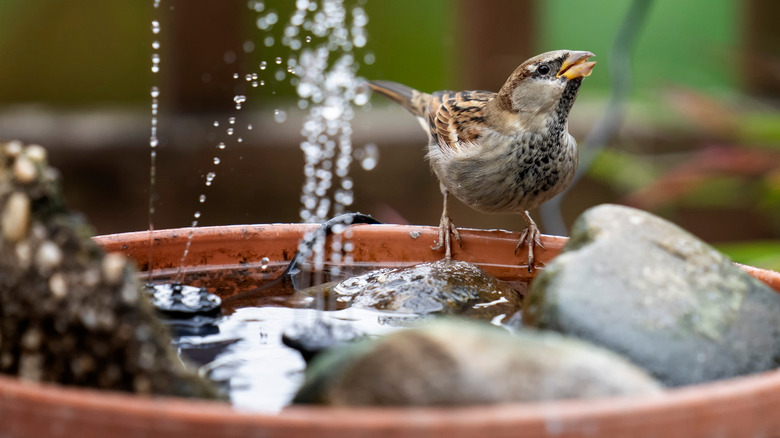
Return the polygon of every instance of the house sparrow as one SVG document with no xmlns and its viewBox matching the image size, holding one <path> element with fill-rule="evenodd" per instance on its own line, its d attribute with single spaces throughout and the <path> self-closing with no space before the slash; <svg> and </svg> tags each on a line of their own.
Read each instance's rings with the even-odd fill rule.
<svg viewBox="0 0 780 438">
<path fill-rule="evenodd" d="M 576 140 L 568 133 L 567 118 L 583 79 L 590 75 L 595 63 L 586 60 L 594 54 L 586 51 L 559 50 L 541 54 L 527 60 L 516 69 L 497 93 L 485 91 L 441 91 L 429 94 L 389 81 L 368 81 L 371 89 L 397 102 L 417 117 L 429 137 L 428 160 L 439 181 L 444 200 L 436 251 L 444 247 L 446 259 L 451 259 L 451 233 L 460 245 L 460 235 L 448 215 L 448 197 L 450 193 L 469 206 L 479 211 L 491 213 L 521 213 L 527 224 L 516 247 L 516 252 L 525 244 L 528 248 L 528 270 L 534 268 L 534 245 L 541 246 L 539 230 L 528 212 L 563 191 L 573 178 L 578 161 Z"/>
</svg>

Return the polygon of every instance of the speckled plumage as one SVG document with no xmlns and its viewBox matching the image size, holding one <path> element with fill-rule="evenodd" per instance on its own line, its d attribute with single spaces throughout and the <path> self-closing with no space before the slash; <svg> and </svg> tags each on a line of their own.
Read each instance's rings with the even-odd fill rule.
<svg viewBox="0 0 780 438">
<path fill-rule="evenodd" d="M 528 225 L 518 245 L 525 243 L 529 245 L 529 269 L 533 268 L 533 244 L 539 244 L 539 231 L 528 212 L 564 190 L 574 176 L 578 160 L 576 140 L 568 133 L 567 118 L 584 77 L 589 75 L 595 63 L 586 62 L 591 53 L 560 50 L 542 54 L 527 60 L 516 69 L 497 93 L 485 91 L 443 91 L 427 94 L 393 82 L 377 81 L 368 83 L 372 89 L 391 98 L 415 115 L 429 135 L 428 160 L 439 180 L 444 198 L 444 209 L 440 225 L 439 248 L 444 244 L 447 258 L 451 257 L 449 231 L 459 240 L 459 236 L 447 213 L 447 197 L 450 193 L 476 210 L 492 213 L 522 213 Z"/>
</svg>

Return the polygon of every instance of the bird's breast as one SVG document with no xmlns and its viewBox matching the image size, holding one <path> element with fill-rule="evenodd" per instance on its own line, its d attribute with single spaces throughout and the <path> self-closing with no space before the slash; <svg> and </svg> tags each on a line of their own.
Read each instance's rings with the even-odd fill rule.
<svg viewBox="0 0 780 438">
<path fill-rule="evenodd" d="M 466 204 L 480 211 L 497 213 L 520 212 L 534 208 L 561 192 L 571 181 L 576 170 L 578 158 L 575 140 L 565 131 L 555 138 L 533 133 L 523 133 L 510 136 L 492 133 L 482 136 L 479 143 L 443 152 L 438 146 L 430 146 L 428 155 L 433 169 L 439 179 L 449 192 Z"/>
</svg>

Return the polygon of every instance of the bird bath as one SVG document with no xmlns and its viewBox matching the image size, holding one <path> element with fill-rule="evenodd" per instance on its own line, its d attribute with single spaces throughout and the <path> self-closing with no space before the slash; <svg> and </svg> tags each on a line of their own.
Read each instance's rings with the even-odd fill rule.
<svg viewBox="0 0 780 438">
<path fill-rule="evenodd" d="M 673 390 L 660 397 L 571 401 L 450 408 L 366 408 L 290 407 L 277 414 L 250 413 L 223 403 L 167 398 L 146 398 L 123 394 L 23 382 L 0 376 L 0 428 L 15 437 L 64 436 L 77 429 L 81 436 L 254 436 L 258 434 L 271 437 L 320 436 L 517 436 L 519 430 L 526 436 L 641 436 L 648 433 L 674 437 L 723 436 L 757 436 L 780 428 L 780 419 L 775 414 L 780 407 L 780 373 L 770 372 Z M 294 255 L 299 240 L 314 225 L 249 225 L 195 229 L 188 265 L 184 269 L 190 281 L 217 291 L 233 291 L 252 286 L 238 282 L 261 282 L 274 275 Z M 354 225 L 355 262 L 408 264 L 433 260 L 438 256 L 429 249 L 437 234 L 436 228 L 388 225 Z M 513 254 L 518 234 L 501 231 L 463 230 L 464 247 L 455 247 L 455 258 L 476 263 L 500 278 L 528 278 L 528 271 L 520 267 L 521 259 Z M 153 241 L 156 254 L 151 267 L 157 274 L 175 273 L 189 230 L 156 230 Z M 145 232 L 100 236 L 95 239 L 103 248 L 126 253 L 148 270 L 148 237 Z M 543 262 L 553 258 L 567 239 L 545 236 L 539 256 Z M 780 273 L 745 267 L 747 271 L 780 292 Z M 238 278 L 226 274 L 238 267 L 244 275 Z"/>
<path fill-rule="evenodd" d="M 519 436 L 637 436 L 651 434 L 685 437 L 766 435 L 780 428 L 780 373 L 768 373 L 672 390 L 661 397 L 569 401 L 448 408 L 341 408 L 292 406 L 273 413 L 246 412 L 244 402 L 237 408 L 226 403 L 158 397 L 153 398 L 46 384 L 33 384 L 0 375 L 0 432 L 15 437 L 60 436 L 162 436 L 166 437 L 245 436 L 291 437 L 300 436 Z M 247 225 L 195 228 L 201 214 L 195 211 L 191 228 L 99 236 L 94 240 L 106 250 L 124 252 L 155 279 L 173 279 L 181 276 L 187 284 L 205 287 L 225 299 L 275 278 L 297 252 L 299 240 L 316 225 Z M 261 72 L 273 66 L 275 76 L 296 75 L 298 92 L 311 112 L 304 129 L 305 178 L 301 219 L 315 223 L 352 203 L 352 182 L 346 170 L 352 158 L 349 103 L 365 103 L 366 94 L 343 80 L 355 63 L 351 56 L 329 61 L 330 50 L 308 52 L 291 62 L 276 58 L 258 64 Z M 350 262 L 358 266 L 404 266 L 437 259 L 441 254 L 430 250 L 438 234 L 434 227 L 373 225 L 352 227 Z M 506 280 L 527 281 L 533 277 L 514 250 L 519 234 L 504 231 L 463 229 L 461 235 L 465 245 L 453 247 L 453 258 L 476 263 L 489 273 Z M 152 88 L 152 129 L 151 133 L 152 183 L 156 171 L 158 98 L 165 97 L 165 89 Z M 555 256 L 567 239 L 560 237 L 544 236 L 535 257 L 543 264 Z M 745 267 L 748 272 L 780 292 L 780 273 Z M 224 131 L 230 142 L 240 143 L 234 117 L 213 124 Z M 250 2 L 259 13 L 258 28 L 267 28 L 278 20 L 277 15 L 262 11 L 262 2 Z M 359 28 L 352 41 L 336 40 L 333 47 L 348 52 L 347 44 L 366 44 Z M 195 196 L 199 205 L 206 201 L 205 191 L 216 180 L 216 171 L 204 173 L 204 192 Z M 311 41 L 305 37 L 291 38 L 285 44 L 295 51 Z M 155 40 L 152 73 L 160 72 L 159 43 Z M 237 112 L 248 102 L 242 93 L 232 97 Z M 263 79 L 251 72 L 246 80 L 253 86 L 262 86 Z M 313 3 L 299 0 L 295 7 L 305 15 Z M 282 123 L 287 114 L 278 109 L 273 118 Z M 160 34 L 160 22 L 153 20 L 152 34 Z M 217 153 L 228 146 L 222 141 L 216 143 Z M 335 203 L 325 196 L 333 190 Z M 220 164 L 219 156 L 214 156 L 213 167 Z M 155 206 L 150 199 L 150 214 Z M 240 125 L 250 131 L 252 125 Z"/>
</svg>

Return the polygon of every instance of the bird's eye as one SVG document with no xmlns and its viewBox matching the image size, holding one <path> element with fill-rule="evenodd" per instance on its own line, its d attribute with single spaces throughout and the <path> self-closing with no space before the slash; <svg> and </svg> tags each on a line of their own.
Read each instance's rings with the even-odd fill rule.
<svg viewBox="0 0 780 438">
<path fill-rule="evenodd" d="M 537 72 L 543 75 L 544 75 L 548 74 L 551 70 L 549 66 L 546 64 L 542 64 L 537 68 Z"/>
</svg>

